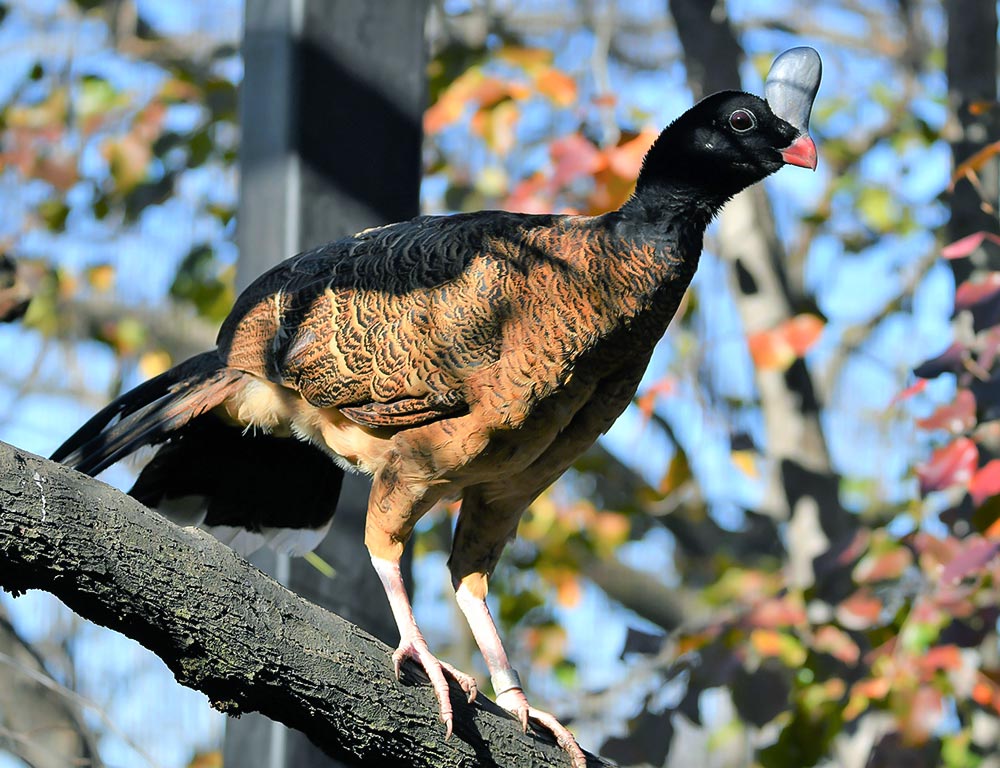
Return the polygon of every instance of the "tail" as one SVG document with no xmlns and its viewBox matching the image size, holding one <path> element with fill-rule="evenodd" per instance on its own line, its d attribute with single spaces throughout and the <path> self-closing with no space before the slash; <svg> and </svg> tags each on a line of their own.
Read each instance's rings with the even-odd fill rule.
<svg viewBox="0 0 1000 768">
<path fill-rule="evenodd" d="M 316 547 L 328 530 L 337 505 L 344 471 L 320 448 L 292 437 L 248 432 L 211 412 L 242 386 L 248 374 L 223 365 L 214 351 L 192 358 L 121 396 L 93 417 L 56 450 L 51 458 L 92 476 L 146 445 L 159 445 L 156 454 L 142 470 L 128 493 L 148 507 L 155 508 L 181 525 L 202 524 L 231 547 L 247 555 L 265 544 L 290 554 L 303 554 Z"/>
<path fill-rule="evenodd" d="M 96 414 L 56 450 L 51 458 L 93 476 L 144 446 L 162 443 L 173 433 L 221 403 L 236 390 L 245 374 L 222 364 L 215 351 L 198 355 L 126 393 Z"/>
</svg>

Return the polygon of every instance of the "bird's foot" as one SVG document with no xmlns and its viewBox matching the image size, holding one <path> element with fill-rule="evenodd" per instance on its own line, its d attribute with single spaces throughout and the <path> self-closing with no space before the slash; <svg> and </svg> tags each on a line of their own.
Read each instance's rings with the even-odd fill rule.
<svg viewBox="0 0 1000 768">
<path fill-rule="evenodd" d="M 535 721 L 552 733 L 560 747 L 569 754 L 574 768 L 586 768 L 586 758 L 575 738 L 566 727 L 561 724 L 553 715 L 534 708 L 530 706 L 521 688 L 513 688 L 500 693 L 496 698 L 497 704 L 515 716 L 520 722 L 523 729 L 527 731 L 529 718 Z"/>
<path fill-rule="evenodd" d="M 451 738 L 453 727 L 453 712 L 449 694 L 449 687 L 444 673 L 447 672 L 459 685 L 466 694 L 469 703 L 473 702 L 477 694 L 477 684 L 473 677 L 458 670 L 450 664 L 438 660 L 430 651 L 423 637 L 419 635 L 413 638 L 403 638 L 392 656 L 394 668 L 397 679 L 400 675 L 401 665 L 404 659 L 411 658 L 423 668 L 430 680 L 439 704 L 441 719 L 446 728 L 445 740 Z"/>
</svg>

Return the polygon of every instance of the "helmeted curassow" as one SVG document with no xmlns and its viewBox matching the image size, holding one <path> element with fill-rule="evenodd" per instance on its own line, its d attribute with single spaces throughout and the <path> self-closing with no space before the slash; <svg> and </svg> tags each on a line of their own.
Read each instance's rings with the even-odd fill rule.
<svg viewBox="0 0 1000 768">
<path fill-rule="evenodd" d="M 485 603 L 488 577 L 527 506 L 616 420 L 630 400 L 697 267 L 705 228 L 730 197 L 788 164 L 816 168 L 816 153 L 807 123 L 820 78 L 820 57 L 811 49 L 797 47 L 776 58 L 766 84 L 766 100 L 738 91 L 711 94 L 662 131 L 645 157 L 632 197 L 619 209 L 599 216 L 533 215 L 491 211 L 414 219 L 362 232 L 289 259 L 259 277 L 240 297 L 220 330 L 217 346 L 125 394 L 90 420 L 53 457 L 92 475 L 150 443 L 159 447 L 130 492 L 142 502 L 215 527 L 245 549 L 268 538 L 295 552 L 316 546 L 334 513 L 343 470 L 355 468 L 373 477 L 364 541 L 387 594 L 401 637 L 393 662 L 412 656 L 429 674 L 449 734 L 453 719 L 445 673 L 453 676 L 472 699 L 476 681 L 433 657 L 416 624 L 397 566 L 415 523 L 439 500 L 462 498 L 449 564 L 459 603 L 486 660 L 500 704 L 527 725 L 529 716 L 553 732 L 578 766 L 585 760 L 572 735 L 552 715 L 530 708 Z"/>
</svg>

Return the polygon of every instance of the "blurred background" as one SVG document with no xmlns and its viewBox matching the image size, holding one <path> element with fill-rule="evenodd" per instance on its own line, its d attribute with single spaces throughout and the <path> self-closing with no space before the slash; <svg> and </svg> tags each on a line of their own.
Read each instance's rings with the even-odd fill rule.
<svg viewBox="0 0 1000 768">
<path fill-rule="evenodd" d="M 107 0 L 2 0 L 0 9 L 0 298 L 0 439 L 44 456 L 113 396 L 208 346 L 240 287 L 265 266 L 306 247 L 394 218 L 485 208 L 600 213 L 627 198 L 645 150 L 663 126 L 708 92 L 736 86 L 757 94 L 774 54 L 801 43 L 820 50 L 826 71 L 812 119 L 821 162 L 815 175 L 790 167 L 733 201 L 710 231 L 698 274 L 631 407 L 604 439 L 531 508 L 491 583 L 491 602 L 534 705 L 568 720 L 584 747 L 631 766 L 999 766 L 1000 650 L 997 636 L 1000 522 L 1000 387 L 993 367 L 1000 345 L 997 152 L 997 7 L 989 2 L 913 0 L 431 0 L 406 4 L 405 21 L 391 2 Z M 224 748 L 226 721 L 201 694 L 180 687 L 160 661 L 130 640 L 78 618 L 47 594 L 0 595 L 0 768 L 83 765 L 180 767 L 263 764 Z M 416 615 L 437 655 L 486 680 L 485 671 L 454 605 L 445 562 L 454 509 L 422 520 L 413 548 Z M 339 554 L 295 566 L 320 593 Z M 340 76 L 322 79 L 310 62 L 330 44 Z M 102 478 L 127 489 L 136 468 L 122 465 Z M 346 544 L 365 569 L 368 561 L 359 536 Z M 379 97 L 352 99 L 358 82 Z"/>
</svg>

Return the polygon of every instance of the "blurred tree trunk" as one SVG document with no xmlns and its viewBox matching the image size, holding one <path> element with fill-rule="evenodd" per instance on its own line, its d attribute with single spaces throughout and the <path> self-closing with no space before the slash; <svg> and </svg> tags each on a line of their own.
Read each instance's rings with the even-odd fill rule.
<svg viewBox="0 0 1000 768">
<path fill-rule="evenodd" d="M 767 434 L 767 485 L 760 511 L 778 520 L 791 520 L 793 534 L 788 537 L 791 585 L 804 587 L 814 583 L 813 557 L 848 538 L 856 523 L 840 504 L 838 493 L 839 479 L 834 472 L 820 418 L 821 404 L 811 373 L 800 359 L 788 371 L 756 369 L 755 377 Z M 764 185 L 755 185 L 727 204 L 720 217 L 717 241 L 718 255 L 730 266 L 735 298 L 746 334 L 774 328 L 779 322 L 814 305 L 801 281 L 789 279 L 784 251 L 776 235 L 773 213 Z M 722 1 L 667 0 L 683 50 L 689 85 L 696 99 L 719 90 L 740 88 L 739 65 L 744 56 Z"/>
<path fill-rule="evenodd" d="M 948 19 L 946 71 L 951 122 L 954 132 L 951 142 L 953 160 L 955 168 L 998 139 L 997 96 L 997 45 L 998 23 L 997 5 L 994 0 L 949 0 L 946 4 Z M 999 232 L 997 217 L 1000 193 L 996 155 L 975 167 L 976 185 L 969 179 L 956 180 L 950 199 L 950 217 L 946 237 L 951 242 L 979 231 Z M 948 260 L 958 286 L 969 278 L 975 269 L 996 268 L 1000 262 L 995 245 L 983 243 L 968 258 Z M 974 730 L 976 746 L 994 753 L 1000 738 L 1000 725 L 996 720 L 983 718 Z M 996 657 L 997 633 L 989 631 L 980 646 L 984 660 Z M 889 745 L 879 745 L 875 753 L 887 751 Z M 994 754 L 991 765 L 998 765 Z"/>
<path fill-rule="evenodd" d="M 246 7 L 242 117 L 243 132 L 238 282 L 241 289 L 266 269 L 293 254 L 369 227 L 418 215 L 426 59 L 423 31 L 427 0 L 387 0 L 372 4 L 338 0 L 293 0 L 290 4 L 249 0 Z M 291 562 L 264 552 L 256 562 L 275 573 L 290 588 L 394 646 L 397 633 L 384 594 L 363 546 L 364 518 L 369 486 L 360 476 L 347 477 L 331 531 L 316 553 L 336 570 L 329 578 L 300 558 Z M 307 768 L 334 764 L 303 736 L 254 714 L 229 723 L 225 757 L 227 765 Z"/>
<path fill-rule="evenodd" d="M 0 752 L 7 751 L 32 768 L 64 768 L 72 765 L 101 766 L 93 735 L 86 725 L 72 693 L 52 679 L 40 654 L 19 636 L 0 608 Z"/>
<path fill-rule="evenodd" d="M 997 5 L 991 0 L 950 0 L 946 3 L 948 18 L 948 34 L 946 72 L 954 138 L 951 142 L 955 168 L 997 139 L 997 34 L 998 28 Z M 979 188 L 966 178 L 956 182 L 951 199 L 951 216 L 948 228 L 948 240 L 953 241 L 979 231 L 998 232 L 997 213 L 1000 184 L 998 180 L 998 163 L 995 156 L 975 169 Z M 949 261 L 958 284 L 968 278 L 974 268 L 986 266 L 986 246 L 981 246 L 969 258 Z"/>
</svg>

